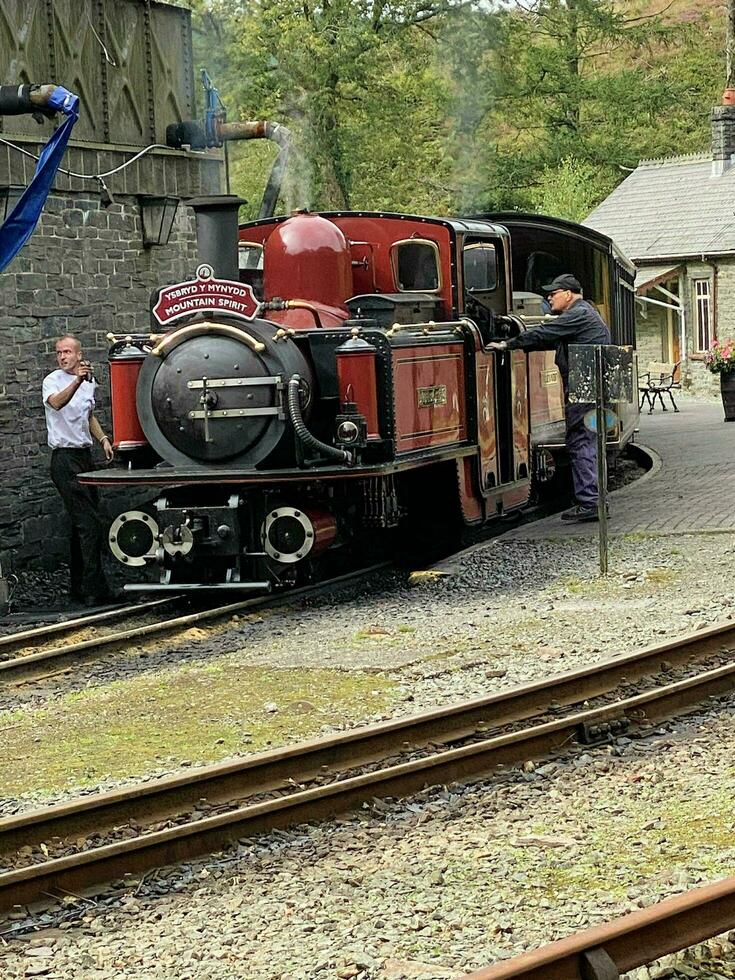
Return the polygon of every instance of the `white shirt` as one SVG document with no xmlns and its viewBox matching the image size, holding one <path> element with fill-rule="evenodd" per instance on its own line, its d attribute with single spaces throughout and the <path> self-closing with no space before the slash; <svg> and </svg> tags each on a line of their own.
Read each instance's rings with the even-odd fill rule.
<svg viewBox="0 0 735 980">
<path fill-rule="evenodd" d="M 59 410 L 53 409 L 48 403 L 49 396 L 64 390 L 73 382 L 75 375 L 58 368 L 44 378 L 42 390 L 48 437 L 48 444 L 52 449 L 65 448 L 84 448 L 91 447 L 93 443 L 89 428 L 89 420 L 95 405 L 95 397 L 96 381 L 82 383 L 67 404 Z"/>
</svg>

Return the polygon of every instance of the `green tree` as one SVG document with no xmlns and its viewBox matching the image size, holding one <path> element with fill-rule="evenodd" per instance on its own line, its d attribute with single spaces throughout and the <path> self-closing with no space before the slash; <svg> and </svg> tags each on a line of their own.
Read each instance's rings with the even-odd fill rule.
<svg viewBox="0 0 735 980">
<path fill-rule="evenodd" d="M 197 17 L 199 59 L 210 64 L 229 106 L 245 116 L 270 114 L 293 129 L 298 151 L 297 164 L 290 167 L 291 185 L 287 192 L 294 202 L 317 207 L 383 206 L 429 208 L 432 200 L 448 200 L 441 178 L 446 113 L 441 81 L 434 68 L 436 42 L 429 25 L 452 12 L 454 0 L 401 0 L 389 4 L 383 0 L 323 0 L 315 4 L 293 0 L 257 0 L 246 5 L 228 0 L 218 0 L 199 9 Z M 233 170 L 238 187 L 248 182 L 244 171 L 254 161 L 251 148 L 237 148 Z"/>
<path fill-rule="evenodd" d="M 534 208 L 558 168 L 562 185 L 571 178 L 563 160 L 589 164 L 598 173 L 598 201 L 643 157 L 705 149 L 708 129 L 708 113 L 717 91 L 719 30 L 721 18 L 702 11 L 691 21 L 665 23 L 658 17 L 638 14 L 608 0 L 538 0 L 527 6 L 507 9 L 490 26 L 497 34 L 485 43 L 484 109 L 477 135 L 480 180 L 473 181 L 482 188 L 476 205 L 486 209 L 514 207 Z"/>
<path fill-rule="evenodd" d="M 580 214 L 579 200 L 593 208 L 641 159 L 708 149 L 709 109 L 718 98 L 724 75 L 724 18 L 719 8 L 687 6 L 680 0 L 668 20 L 649 14 L 651 0 L 527 0 L 491 7 L 476 0 L 319 0 L 194 0 L 197 57 L 213 76 L 233 118 L 274 118 L 292 129 L 297 151 L 289 166 L 280 207 L 357 208 L 441 213 L 520 208 Z M 255 214 L 275 148 L 266 144 L 246 143 L 230 145 L 232 188 L 251 200 Z"/>
</svg>

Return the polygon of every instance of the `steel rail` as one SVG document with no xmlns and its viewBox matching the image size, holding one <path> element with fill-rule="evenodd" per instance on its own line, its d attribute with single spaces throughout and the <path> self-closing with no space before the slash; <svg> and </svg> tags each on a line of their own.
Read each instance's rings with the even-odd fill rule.
<svg viewBox="0 0 735 980">
<path fill-rule="evenodd" d="M 143 626 L 131 628 L 123 631 L 33 653 L 0 662 L 0 685 L 31 681 L 47 674 L 49 669 L 60 670 L 69 662 L 81 661 L 93 656 L 102 649 L 112 647 L 138 639 L 161 635 L 214 619 L 222 618 L 240 611 L 268 606 L 278 607 L 305 596 L 316 595 L 374 571 L 389 566 L 387 561 L 312 585 L 288 591 L 275 596 L 269 594 L 187 614 Z M 170 601 L 170 597 L 158 603 Z"/>
<path fill-rule="evenodd" d="M 624 973 L 671 953 L 684 949 L 735 927 L 735 877 L 729 877 L 583 931 L 498 964 L 466 975 L 466 980 L 616 980 Z"/>
<path fill-rule="evenodd" d="M 191 769 L 186 773 L 88 796 L 70 802 L 0 819 L 0 854 L 57 837 L 77 837 L 87 832 L 119 825 L 132 816 L 152 822 L 167 817 L 175 807 L 182 811 L 204 799 L 212 805 L 293 785 L 332 771 L 344 770 L 438 742 L 449 743 L 544 714 L 558 707 L 574 705 L 608 692 L 623 683 L 644 678 L 663 664 L 679 663 L 721 649 L 723 641 L 735 634 L 735 623 L 730 622 L 610 660 L 488 696 L 366 726 L 231 761 Z"/>
<path fill-rule="evenodd" d="M 221 848 L 236 839 L 323 818 L 354 809 L 377 796 L 399 797 L 432 785 L 438 785 L 492 772 L 501 767 L 568 749 L 583 727 L 626 716 L 633 724 L 655 722 L 710 697 L 732 690 L 735 685 L 735 664 L 729 664 L 676 683 L 553 722 L 463 746 L 335 782 L 180 825 L 0 874 L 0 910 L 98 887 L 101 883 L 161 866 L 184 861 Z"/>
<path fill-rule="evenodd" d="M 140 603 L 132 603 L 124 606 L 26 630 L 0 636 L 0 654 L 32 642 L 37 644 L 48 638 L 57 636 L 103 622 L 113 621 L 120 618 L 145 612 L 180 598 L 178 595 L 171 595 L 164 599 L 157 599 Z"/>
<path fill-rule="evenodd" d="M 153 821 L 168 814 L 172 806 L 192 806 L 204 796 L 212 803 L 242 795 L 264 792 L 292 781 L 309 779 L 329 768 L 345 768 L 381 759 L 392 753 L 436 741 L 456 741 L 495 726 L 505 725 L 549 711 L 549 706 L 571 705 L 605 693 L 622 682 L 642 679 L 666 658 L 669 665 L 720 649 L 724 640 L 735 634 L 735 624 L 727 623 L 597 664 L 485 697 L 403 718 L 368 726 L 225 763 L 220 763 L 132 787 L 89 796 L 76 801 L 0 820 L 0 853 L 34 842 L 122 823 L 133 812 Z"/>
</svg>

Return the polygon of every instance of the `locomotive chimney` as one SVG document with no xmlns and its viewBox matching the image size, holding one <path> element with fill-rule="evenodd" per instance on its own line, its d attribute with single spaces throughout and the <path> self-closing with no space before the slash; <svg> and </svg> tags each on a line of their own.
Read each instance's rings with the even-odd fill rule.
<svg viewBox="0 0 735 980">
<path fill-rule="evenodd" d="M 196 198 L 188 201 L 188 205 L 193 208 L 196 218 L 197 250 L 200 262 L 211 266 L 217 278 L 237 281 L 239 277 L 238 256 L 238 214 L 240 206 L 245 203 L 244 199 L 234 195 L 222 195 Z"/>
</svg>

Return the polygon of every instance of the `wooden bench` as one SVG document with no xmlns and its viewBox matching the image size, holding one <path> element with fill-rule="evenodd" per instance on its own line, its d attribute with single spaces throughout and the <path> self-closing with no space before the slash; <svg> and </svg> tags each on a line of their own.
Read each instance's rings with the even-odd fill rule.
<svg viewBox="0 0 735 980">
<path fill-rule="evenodd" d="M 674 412 L 680 412 L 674 400 L 674 391 L 681 391 L 681 381 L 675 379 L 681 362 L 671 363 L 650 362 L 647 367 L 647 371 L 639 377 L 640 412 L 646 402 L 649 407 L 649 415 L 653 412 L 657 397 L 663 411 L 668 411 L 663 399 L 663 395 L 667 394 L 671 402 Z"/>
</svg>

